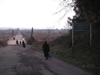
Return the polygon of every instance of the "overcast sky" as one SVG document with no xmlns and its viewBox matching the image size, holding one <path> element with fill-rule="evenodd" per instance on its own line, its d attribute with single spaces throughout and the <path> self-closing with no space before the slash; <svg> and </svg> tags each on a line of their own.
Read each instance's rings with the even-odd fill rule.
<svg viewBox="0 0 100 75">
<path fill-rule="evenodd" d="M 59 15 L 55 15 L 54 13 L 58 11 L 59 6 L 57 5 L 59 5 L 59 1 L 55 0 L 0 0 L 0 27 L 8 27 L 23 28 L 33 28 L 31 27 L 40 29 L 53 28 L 57 28 L 62 29 L 65 25 L 67 21 L 67 18 L 66 17 L 62 20 L 58 22 L 58 21 L 60 17 Z M 72 16 L 73 12 L 71 12 L 66 16 Z"/>
</svg>

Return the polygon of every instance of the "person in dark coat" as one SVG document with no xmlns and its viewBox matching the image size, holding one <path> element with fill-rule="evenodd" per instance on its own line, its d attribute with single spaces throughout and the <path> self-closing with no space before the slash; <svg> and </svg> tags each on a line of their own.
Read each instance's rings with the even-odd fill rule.
<svg viewBox="0 0 100 75">
<path fill-rule="evenodd" d="M 22 43 L 22 44 L 24 48 L 26 47 L 25 44 L 24 40 Z"/>
<path fill-rule="evenodd" d="M 20 40 L 20 44 L 21 46 L 21 42 Z"/>
<path fill-rule="evenodd" d="M 46 41 L 45 41 L 42 47 L 44 52 L 44 57 L 45 55 L 47 61 L 49 54 L 50 50 L 49 46 Z"/>
<path fill-rule="evenodd" d="M 16 40 L 16 44 L 18 45 L 18 40 Z"/>
</svg>

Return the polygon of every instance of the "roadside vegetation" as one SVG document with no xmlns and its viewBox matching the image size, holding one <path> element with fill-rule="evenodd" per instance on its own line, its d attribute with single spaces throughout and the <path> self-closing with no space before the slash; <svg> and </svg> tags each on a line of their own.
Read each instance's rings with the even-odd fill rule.
<svg viewBox="0 0 100 75">
<path fill-rule="evenodd" d="M 78 67 L 94 73 L 99 74 L 100 72 L 100 49 L 99 44 L 100 46 L 100 39 L 99 41 L 100 35 L 99 36 L 100 30 L 100 26 L 98 27 L 95 26 L 97 24 L 98 26 L 98 23 L 94 23 L 95 25 L 92 25 L 92 45 L 90 45 L 90 32 L 88 31 L 83 32 L 85 31 L 83 31 L 79 32 L 75 31 L 74 38 L 75 43 L 73 44 L 75 45 L 74 48 L 74 54 L 73 56 L 72 49 L 72 33 L 70 29 L 70 33 L 66 35 L 63 35 L 58 37 L 54 40 L 50 42 L 47 43 L 49 43 L 52 56 L 53 56 L 66 62 L 74 65 Z M 44 41 L 39 42 L 37 44 L 35 43 L 32 44 L 32 48 L 35 50 L 42 52 L 43 52 L 42 49 L 42 45 Z"/>
<path fill-rule="evenodd" d="M 7 42 L 5 41 L 0 41 L 0 47 L 7 46 Z"/>
<path fill-rule="evenodd" d="M 16 30 L 8 29 L 3 29 L 5 30 L 0 30 L 0 47 L 2 47 L 7 46 L 7 42 L 9 39 L 10 38 L 14 35 L 16 34 Z"/>
<path fill-rule="evenodd" d="M 97 34 L 100 33 L 100 30 L 98 31 L 97 29 L 93 29 L 95 28 L 94 26 L 93 28 L 92 34 L 93 32 L 92 39 L 92 45 L 90 45 L 90 38 L 89 33 L 88 31 L 84 32 L 75 32 L 75 36 L 74 41 L 75 41 L 74 46 L 75 44 L 74 49 L 74 56 L 72 52 L 72 47 L 71 43 L 72 39 L 71 40 L 72 36 L 71 38 L 71 32 L 70 34 L 66 36 L 67 35 L 59 37 L 52 42 L 51 47 L 51 53 L 56 57 L 67 62 L 72 64 L 81 68 L 92 72 L 98 74 L 100 74 L 100 49 L 99 44 L 100 46 L 100 39 L 99 41 L 100 35 Z M 98 28 L 100 29 L 100 27 Z"/>
</svg>

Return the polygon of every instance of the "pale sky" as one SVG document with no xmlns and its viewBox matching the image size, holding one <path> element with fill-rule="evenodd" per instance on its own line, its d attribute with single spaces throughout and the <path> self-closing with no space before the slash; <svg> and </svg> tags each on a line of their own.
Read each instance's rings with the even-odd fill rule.
<svg viewBox="0 0 100 75">
<path fill-rule="evenodd" d="M 62 29 L 66 23 L 67 22 L 67 18 L 68 16 L 72 16 L 73 14 L 73 12 L 70 12 L 64 19 L 59 22 L 56 21 L 58 21 L 60 17 L 59 15 L 56 15 L 53 13 L 57 12 L 58 7 L 59 3 L 59 1 L 53 0 L 0 0 L 0 27 L 7 27 L 22 28 L 33 28 L 31 27 L 39 29 L 54 28 Z"/>
</svg>

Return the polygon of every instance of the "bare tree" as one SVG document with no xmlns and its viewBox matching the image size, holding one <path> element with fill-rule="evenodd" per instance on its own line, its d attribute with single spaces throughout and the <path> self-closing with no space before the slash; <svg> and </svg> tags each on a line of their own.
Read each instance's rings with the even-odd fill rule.
<svg viewBox="0 0 100 75">
<path fill-rule="evenodd" d="M 60 14 L 61 13 L 62 15 L 59 20 L 62 20 L 67 14 L 68 12 L 69 14 L 70 10 L 71 12 L 74 7 L 74 2 L 76 1 L 72 0 L 62 0 L 59 5 L 60 6 L 60 10 L 59 8 L 58 11 L 54 14 Z M 62 13 L 63 11 L 64 13 L 63 15 Z"/>
</svg>

